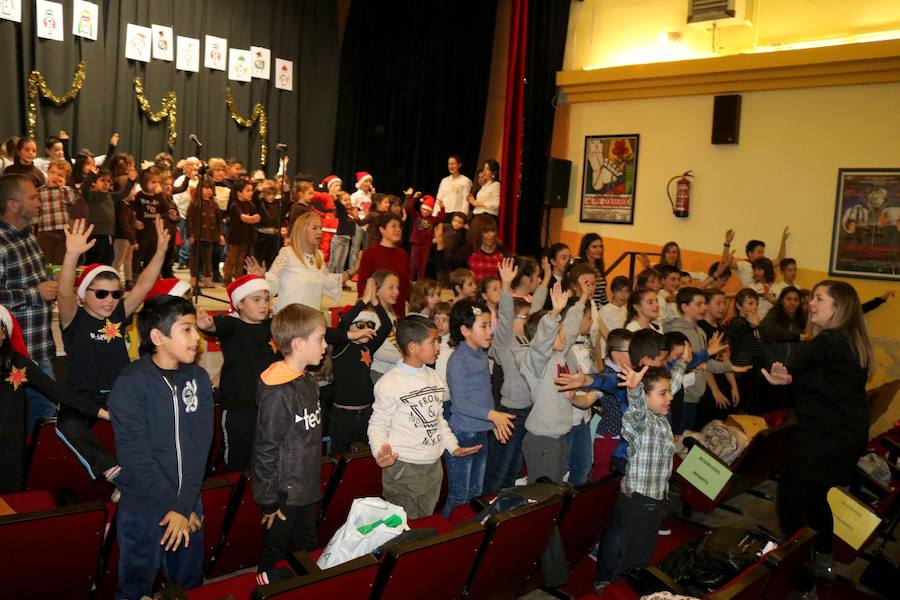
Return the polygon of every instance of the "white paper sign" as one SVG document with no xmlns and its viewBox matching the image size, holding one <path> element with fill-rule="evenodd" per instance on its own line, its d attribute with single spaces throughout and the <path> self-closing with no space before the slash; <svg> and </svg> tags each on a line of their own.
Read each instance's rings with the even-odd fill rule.
<svg viewBox="0 0 900 600">
<path fill-rule="evenodd" d="M 0 19 L 3 19 L 17 22 L 21 22 L 21 0 L 0 0 Z"/>
<path fill-rule="evenodd" d="M 127 59 L 149 62 L 151 59 L 151 50 L 152 32 L 150 28 L 128 23 L 126 31 L 126 45 L 125 54 Z"/>
<path fill-rule="evenodd" d="M 181 36 L 177 36 L 177 55 L 176 68 L 179 70 L 197 72 L 199 71 L 200 51 L 200 43 L 199 39 Z"/>
<path fill-rule="evenodd" d="M 292 61 L 288 61 L 277 57 L 275 61 L 276 77 L 276 88 L 288 91 L 293 91 L 293 65 Z"/>
<path fill-rule="evenodd" d="M 98 5 L 93 3 L 82 0 L 74 0 L 73 7 L 72 30 L 73 35 L 89 39 L 96 41 L 98 36 L 99 20 L 99 10 Z"/>
<path fill-rule="evenodd" d="M 151 27 L 152 33 L 152 55 L 154 59 L 170 61 L 174 60 L 174 54 L 173 31 L 171 27 L 153 24 Z"/>
<path fill-rule="evenodd" d="M 204 68 L 226 71 L 227 47 L 227 39 L 215 36 L 205 35 L 205 43 Z"/>
<path fill-rule="evenodd" d="M 271 52 L 269 48 L 251 46 L 250 50 L 252 57 L 252 63 L 251 74 L 253 78 L 269 80 L 271 68 Z"/>
<path fill-rule="evenodd" d="M 44 0 L 37 0 L 35 17 L 37 26 L 37 34 L 39 38 L 50 39 L 63 42 L 64 38 L 63 22 L 64 23 L 63 5 L 56 2 L 51 2 Z"/>
<path fill-rule="evenodd" d="M 247 50 L 229 48 L 229 62 L 228 79 L 237 81 L 246 82 L 251 82 L 251 52 Z"/>
</svg>

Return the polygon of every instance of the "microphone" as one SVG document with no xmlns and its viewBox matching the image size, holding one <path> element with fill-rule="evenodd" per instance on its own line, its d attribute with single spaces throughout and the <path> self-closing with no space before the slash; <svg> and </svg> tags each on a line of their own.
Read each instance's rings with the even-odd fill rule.
<svg viewBox="0 0 900 600">
<path fill-rule="evenodd" d="M 281 152 L 287 151 L 289 147 L 287 144 L 283 143 L 277 143 L 276 145 L 276 149 Z"/>
<path fill-rule="evenodd" d="M 198 148 L 202 148 L 203 146 L 202 142 L 200 141 L 196 135 L 196 134 L 191 133 L 193 134 L 190 134 L 189 138 Z"/>
</svg>

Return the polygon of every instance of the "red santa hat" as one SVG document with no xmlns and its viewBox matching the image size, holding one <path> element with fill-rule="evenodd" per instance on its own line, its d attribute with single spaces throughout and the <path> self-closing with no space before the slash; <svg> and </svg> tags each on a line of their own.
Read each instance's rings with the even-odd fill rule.
<svg viewBox="0 0 900 600">
<path fill-rule="evenodd" d="M 21 329 L 17 320 L 13 314 L 4 306 L 0 305 L 0 322 L 6 330 L 6 337 L 9 338 L 11 344 L 14 351 L 30 359 Z"/>
<path fill-rule="evenodd" d="M 164 278 L 158 280 L 144 298 L 145 302 L 154 296 L 167 295 L 178 297 L 184 297 L 186 293 L 191 290 L 190 284 L 186 281 L 175 278 Z"/>
<path fill-rule="evenodd" d="M 434 213 L 435 203 L 435 198 L 429 195 L 422 196 L 421 208 L 429 212 L 430 213 Z"/>
<path fill-rule="evenodd" d="M 247 274 L 236 279 L 230 284 L 226 288 L 230 303 L 230 312 L 237 313 L 237 307 L 244 298 L 258 291 L 266 291 L 271 293 L 271 288 L 269 282 L 264 278 L 260 276 L 251 274 Z"/>
<path fill-rule="evenodd" d="M 329 175 L 323 179 L 320 186 L 324 188 L 329 191 L 331 186 L 336 183 L 342 183 L 342 180 L 338 176 L 334 175 Z"/>
<path fill-rule="evenodd" d="M 83 300 L 90 285 L 98 275 L 105 272 L 114 273 L 118 278 L 118 272 L 110 266 L 97 263 L 84 266 L 80 276 L 75 279 L 76 290 L 78 298 Z"/>
<path fill-rule="evenodd" d="M 372 181 L 373 179 L 372 175 L 366 172 L 356 172 L 356 181 L 355 185 L 356 189 L 360 189 L 362 183 L 366 180 Z"/>
</svg>

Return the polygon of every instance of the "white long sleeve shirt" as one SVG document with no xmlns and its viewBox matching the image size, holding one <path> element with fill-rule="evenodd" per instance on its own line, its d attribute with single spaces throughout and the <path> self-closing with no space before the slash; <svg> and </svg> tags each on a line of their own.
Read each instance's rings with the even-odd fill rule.
<svg viewBox="0 0 900 600">
<path fill-rule="evenodd" d="M 449 175 L 441 180 L 437 194 L 436 199 L 443 202 L 446 213 L 450 214 L 456 212 L 461 212 L 468 215 L 469 209 L 469 205 L 467 199 L 471 192 L 472 187 L 472 183 L 470 179 L 463 175 L 459 175 L 455 178 Z"/>
<path fill-rule="evenodd" d="M 443 415 L 443 400 L 449 394 L 445 383 L 434 370 L 426 366 L 416 368 L 401 362 L 379 379 L 374 388 L 375 399 L 368 427 L 369 444 L 373 454 L 377 454 L 383 444 L 389 444 L 393 452 L 399 454 L 399 461 L 416 464 L 432 464 L 439 460 L 445 449 L 451 453 L 460 447 Z"/>
<path fill-rule="evenodd" d="M 342 275 L 338 273 L 333 274 L 327 273 L 324 265 L 320 268 L 316 267 L 314 257 L 306 257 L 302 260 L 298 258 L 290 246 L 282 247 L 265 276 L 272 288 L 272 294 L 276 296 L 275 314 L 290 303 L 299 303 L 317 310 L 321 310 L 323 294 L 336 301 L 340 299 L 342 291 Z"/>
<path fill-rule="evenodd" d="M 498 216 L 501 199 L 500 195 L 501 189 L 500 183 L 496 181 L 491 181 L 480 188 L 475 198 L 483 204 L 474 208 L 473 213 L 474 215 L 485 213 Z"/>
</svg>

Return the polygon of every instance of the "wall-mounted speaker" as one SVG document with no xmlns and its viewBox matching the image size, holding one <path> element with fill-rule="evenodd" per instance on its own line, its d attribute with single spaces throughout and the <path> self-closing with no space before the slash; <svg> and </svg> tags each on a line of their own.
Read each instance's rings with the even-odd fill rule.
<svg viewBox="0 0 900 600">
<path fill-rule="evenodd" d="M 741 104 L 742 96 L 738 94 L 714 96 L 713 118 L 711 144 L 739 144 Z"/>
<path fill-rule="evenodd" d="M 570 177 L 571 173 L 572 161 L 552 157 L 547 159 L 544 198 L 543 202 L 545 207 L 554 208 L 566 208 L 568 199 Z"/>
</svg>

